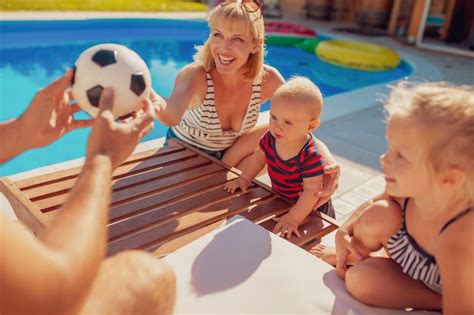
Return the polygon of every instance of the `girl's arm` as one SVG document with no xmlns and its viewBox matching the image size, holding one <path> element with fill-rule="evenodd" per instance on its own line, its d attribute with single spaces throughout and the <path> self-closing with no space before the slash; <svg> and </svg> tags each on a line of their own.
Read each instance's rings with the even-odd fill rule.
<svg viewBox="0 0 474 315">
<path fill-rule="evenodd" d="M 352 242 L 352 238 L 354 231 L 354 223 L 368 210 L 373 209 L 375 203 L 383 201 L 386 202 L 390 200 L 392 204 L 394 200 L 401 206 L 404 200 L 400 199 L 394 199 L 385 193 L 379 195 L 359 206 L 345 222 L 340 226 L 336 232 L 335 240 L 336 250 L 336 271 L 341 278 L 345 277 L 346 266 L 349 255 L 350 255 L 357 260 L 361 260 L 365 254 Z"/>
<path fill-rule="evenodd" d="M 203 67 L 198 64 L 194 63 L 182 69 L 178 74 L 175 81 L 173 89 L 169 98 L 165 99 L 152 90 L 150 97 L 156 109 L 155 111 L 155 115 L 160 122 L 168 126 L 173 126 L 179 123 L 184 113 L 188 107 L 193 107 L 201 104 L 205 96 L 207 89 L 206 73 Z"/>
<path fill-rule="evenodd" d="M 474 260 L 474 248 L 473 244 L 474 236 L 474 214 L 470 213 L 452 224 L 438 236 L 439 241 L 435 253 L 435 257 L 440 269 L 443 293 L 442 296 L 443 314 L 474 314 L 474 268 L 472 268 Z"/>
</svg>

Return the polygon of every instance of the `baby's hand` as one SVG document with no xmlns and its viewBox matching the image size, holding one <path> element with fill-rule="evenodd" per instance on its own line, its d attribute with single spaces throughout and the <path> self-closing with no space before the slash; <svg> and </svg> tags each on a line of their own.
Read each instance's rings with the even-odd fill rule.
<svg viewBox="0 0 474 315">
<path fill-rule="evenodd" d="M 292 236 L 293 232 L 297 237 L 301 237 L 301 236 L 298 230 L 299 223 L 296 219 L 292 217 L 290 213 L 288 213 L 281 217 L 280 217 L 278 222 L 275 226 L 273 230 L 273 233 L 280 234 L 280 236 L 285 237 L 285 233 L 288 239 Z"/>
<path fill-rule="evenodd" d="M 225 190 L 230 193 L 234 193 L 239 187 L 244 193 L 247 192 L 247 188 L 249 187 L 250 183 L 248 180 L 240 176 L 240 177 L 231 181 L 226 183 L 224 186 L 224 190 Z"/>
</svg>

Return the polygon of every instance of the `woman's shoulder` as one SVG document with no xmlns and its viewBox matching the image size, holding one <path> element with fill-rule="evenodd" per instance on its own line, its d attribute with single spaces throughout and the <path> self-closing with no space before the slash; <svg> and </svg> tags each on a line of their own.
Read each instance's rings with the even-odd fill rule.
<svg viewBox="0 0 474 315">
<path fill-rule="evenodd" d="M 264 75 L 262 79 L 262 97 L 263 101 L 264 101 L 271 98 L 278 87 L 282 85 L 285 81 L 285 80 L 279 71 L 274 67 L 268 65 L 264 65 Z"/>
<path fill-rule="evenodd" d="M 203 99 L 207 89 L 207 82 L 206 71 L 202 64 L 198 62 L 193 62 L 183 67 L 179 72 L 176 78 L 175 83 L 175 88 L 183 89 L 188 91 L 192 91 L 193 97 L 199 99 Z M 193 103 L 196 101 L 194 99 Z"/>
<path fill-rule="evenodd" d="M 267 65 L 264 65 L 264 75 L 262 79 L 262 84 L 264 83 L 268 83 L 279 82 L 280 84 L 284 83 L 285 80 L 284 79 L 280 72 L 275 67 Z"/>
<path fill-rule="evenodd" d="M 184 66 L 179 72 L 177 78 L 180 79 L 185 79 L 191 81 L 195 83 L 198 81 L 204 81 L 205 83 L 206 75 L 206 71 L 203 65 L 199 62 L 194 62 Z"/>
</svg>

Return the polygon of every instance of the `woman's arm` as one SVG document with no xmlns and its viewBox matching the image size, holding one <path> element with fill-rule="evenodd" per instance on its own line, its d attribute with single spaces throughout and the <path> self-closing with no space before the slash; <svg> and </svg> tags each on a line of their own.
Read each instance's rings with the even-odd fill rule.
<svg viewBox="0 0 474 315">
<path fill-rule="evenodd" d="M 262 103 L 270 99 L 271 100 L 277 88 L 281 86 L 285 81 L 285 80 L 281 74 L 276 68 L 269 66 L 265 65 L 265 73 L 264 77 L 262 81 Z"/>
<path fill-rule="evenodd" d="M 207 84 L 206 73 L 203 67 L 196 63 L 188 65 L 179 72 L 176 78 L 173 89 L 169 98 L 165 99 L 160 96 L 153 90 L 150 97 L 156 109 L 155 114 L 160 122 L 168 126 L 173 126 L 179 123 L 184 113 L 188 107 L 198 106 L 203 102 L 207 89 Z"/>
</svg>

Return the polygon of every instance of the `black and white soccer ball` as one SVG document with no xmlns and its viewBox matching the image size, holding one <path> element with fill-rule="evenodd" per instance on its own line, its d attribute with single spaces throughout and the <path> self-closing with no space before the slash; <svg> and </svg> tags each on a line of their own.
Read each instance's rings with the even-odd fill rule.
<svg viewBox="0 0 474 315">
<path fill-rule="evenodd" d="M 107 87 L 111 87 L 114 91 L 114 103 L 112 107 L 112 111 L 115 117 L 120 117 L 131 113 L 138 110 L 142 107 L 144 98 L 150 94 L 151 86 L 151 75 L 145 63 L 137 53 L 122 45 L 106 43 L 93 46 L 82 52 L 75 63 L 74 70 L 74 75 L 72 83 L 72 93 L 74 98 L 82 109 L 95 118 L 99 110 L 99 100 L 102 90 Z"/>
</svg>

